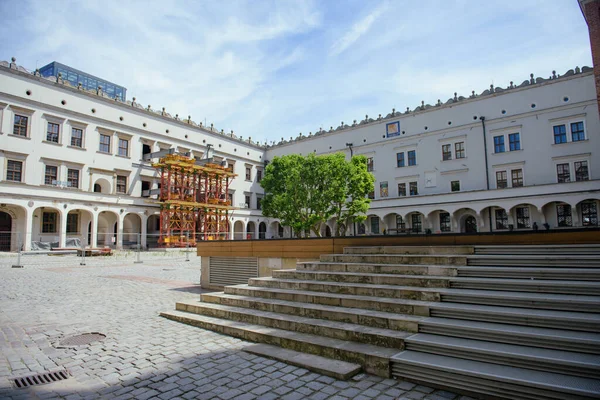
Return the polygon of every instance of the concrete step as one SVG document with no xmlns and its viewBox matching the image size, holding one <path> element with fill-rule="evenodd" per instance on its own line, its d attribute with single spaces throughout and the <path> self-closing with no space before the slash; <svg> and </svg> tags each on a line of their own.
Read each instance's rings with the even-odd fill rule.
<svg viewBox="0 0 600 400">
<path fill-rule="evenodd" d="M 313 281 L 330 281 L 348 283 L 383 284 L 392 285 L 427 287 L 448 287 L 450 282 L 447 277 L 437 276 L 401 275 L 397 274 L 363 273 L 331 272 L 296 270 L 274 270 L 272 274 L 273 278 L 282 279 L 315 280 Z"/>
<path fill-rule="evenodd" d="M 425 317 L 419 316 L 382 312 L 357 308 L 299 302 L 224 293 L 209 293 L 201 295 L 201 300 L 205 302 L 252 309 L 290 315 L 348 323 L 373 327 L 411 332 L 418 332 L 418 322 Z M 415 302 L 406 302 L 410 304 Z"/>
<path fill-rule="evenodd" d="M 552 268 L 530 267 L 495 267 L 486 266 L 482 267 L 458 267 L 458 277 L 474 277 L 497 278 L 507 278 L 552 279 L 571 280 L 600 281 L 600 268 Z"/>
<path fill-rule="evenodd" d="M 492 290 L 527 292 L 548 293 L 563 294 L 579 294 L 583 295 L 596 296 L 600 295 L 600 282 L 594 281 L 577 281 L 555 280 L 527 279 L 511 279 L 489 278 L 450 278 L 450 287 L 460 289 Z"/>
<path fill-rule="evenodd" d="M 600 334 L 595 333 L 567 330 L 568 326 L 563 329 L 555 329 L 514 325 L 458 319 L 451 319 L 435 317 L 423 319 L 419 324 L 419 332 L 431 334 L 464 338 L 511 344 L 594 354 L 600 354 Z"/>
<path fill-rule="evenodd" d="M 537 255 L 483 255 L 479 254 L 473 255 L 469 255 L 467 261 L 467 265 L 472 266 L 506 266 L 529 267 L 549 267 L 600 268 L 600 257 L 597 255 L 571 255 L 551 254 Z"/>
<path fill-rule="evenodd" d="M 567 255 L 596 255 L 600 256 L 600 244 L 581 244 L 579 245 L 499 245 L 495 245 L 483 246 L 485 245 L 474 246 L 474 253 L 480 255 L 490 254 L 495 255 L 500 255 L 502 254 L 515 256 L 518 255 L 546 255 L 550 254 Z"/>
<path fill-rule="evenodd" d="M 361 372 L 362 368 L 360 365 L 309 354 L 266 344 L 254 344 L 244 347 L 242 350 L 249 353 L 283 362 L 287 364 L 295 366 L 340 380 L 347 380 Z"/>
<path fill-rule="evenodd" d="M 358 247 L 347 247 L 343 249 L 344 254 L 410 254 L 433 255 L 456 255 L 475 254 L 474 246 L 370 246 Z"/>
<path fill-rule="evenodd" d="M 463 391 L 469 394 L 476 393 L 487 397 L 492 396 L 511 399 L 545 399 L 578 400 L 600 398 L 600 380 L 513 367 L 426 353 L 411 351 L 405 351 L 392 358 L 392 373 L 395 377 L 447 388 L 456 391 Z"/>
<path fill-rule="evenodd" d="M 313 262 L 302 262 L 297 264 L 296 270 L 303 271 L 336 272 L 358 273 L 379 274 L 421 275 L 424 276 L 457 276 L 457 268 L 441 266 L 394 264 L 337 263 Z"/>
<path fill-rule="evenodd" d="M 521 346 L 477 340 L 419 333 L 406 339 L 404 349 L 413 351 L 424 352 L 447 356 L 510 366 L 584 377 L 596 379 L 600 378 L 600 356 L 581 353 L 553 350 L 527 346 Z"/>
<path fill-rule="evenodd" d="M 318 335 L 324 337 L 385 347 L 404 349 L 404 340 L 411 333 L 401 331 L 372 327 L 344 322 L 331 321 L 278 313 L 212 303 L 192 301 L 188 302 L 178 302 L 175 310 L 196 314 L 248 323 L 297 332 Z"/>
<path fill-rule="evenodd" d="M 352 342 L 310 334 L 296 332 L 237 321 L 233 321 L 178 311 L 160 313 L 163 317 L 173 320 L 253 342 L 269 344 L 310 354 L 314 354 L 333 359 L 359 364 L 368 373 L 387 378 L 390 374 L 389 363 L 390 357 L 398 353 L 398 349 L 382 347 L 361 343 Z"/>
<path fill-rule="evenodd" d="M 467 255 L 458 255 L 408 254 L 330 254 L 326 255 L 321 255 L 320 260 L 322 262 L 360 263 L 377 264 L 410 264 L 433 265 L 452 266 L 463 265 L 467 265 Z"/>
</svg>

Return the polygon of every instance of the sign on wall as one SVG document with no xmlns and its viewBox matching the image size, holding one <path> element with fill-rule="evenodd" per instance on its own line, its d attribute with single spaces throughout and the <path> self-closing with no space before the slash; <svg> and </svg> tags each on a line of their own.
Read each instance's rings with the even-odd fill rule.
<svg viewBox="0 0 600 400">
<path fill-rule="evenodd" d="M 399 121 L 395 121 L 397 122 L 387 123 L 386 126 L 386 134 L 388 138 L 400 135 L 400 125 Z"/>
</svg>

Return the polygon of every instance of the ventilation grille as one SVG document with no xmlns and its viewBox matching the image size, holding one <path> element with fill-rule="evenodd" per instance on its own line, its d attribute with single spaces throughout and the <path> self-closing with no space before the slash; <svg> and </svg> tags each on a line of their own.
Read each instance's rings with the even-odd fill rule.
<svg viewBox="0 0 600 400">
<path fill-rule="evenodd" d="M 14 379 L 14 383 L 17 388 L 23 388 L 40 385 L 51 383 L 64 380 L 69 378 L 69 374 L 65 369 L 60 371 L 50 372 L 27 376 Z"/>
<path fill-rule="evenodd" d="M 228 285 L 247 284 L 249 279 L 258 277 L 258 258 L 254 257 L 247 258 L 241 257 L 209 257 L 209 280 L 210 284 L 219 285 Z"/>
</svg>

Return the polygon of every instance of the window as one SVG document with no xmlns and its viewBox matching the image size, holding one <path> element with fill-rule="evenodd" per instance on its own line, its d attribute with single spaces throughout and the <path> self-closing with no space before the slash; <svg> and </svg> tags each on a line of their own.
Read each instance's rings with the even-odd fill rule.
<svg viewBox="0 0 600 400">
<path fill-rule="evenodd" d="M 245 207 L 248 208 L 250 207 L 251 198 L 250 195 L 245 195 Z"/>
<path fill-rule="evenodd" d="M 455 143 L 455 157 L 456 159 L 460 159 L 465 158 L 465 153 L 464 142 L 459 142 Z"/>
<path fill-rule="evenodd" d="M 444 144 L 446 145 L 442 145 L 442 160 L 444 161 L 451 160 L 452 158 L 451 144 Z"/>
<path fill-rule="evenodd" d="M 563 164 L 557 164 L 557 175 L 558 183 L 570 182 L 570 171 L 568 162 Z"/>
<path fill-rule="evenodd" d="M 79 231 L 79 215 L 75 213 L 69 213 L 67 216 L 67 234 L 71 233 L 71 234 L 80 232 Z"/>
<path fill-rule="evenodd" d="M 232 192 L 230 193 L 228 193 L 228 197 L 229 205 L 233 205 L 234 203 L 234 193 Z"/>
<path fill-rule="evenodd" d="M 256 176 L 257 182 L 261 182 L 262 178 L 262 170 L 258 169 L 257 172 Z"/>
<path fill-rule="evenodd" d="M 83 146 L 83 130 L 78 128 L 72 128 L 71 135 L 71 146 L 76 147 L 82 148 Z"/>
<path fill-rule="evenodd" d="M 451 231 L 451 227 L 450 214 L 446 212 L 441 212 L 439 213 L 440 225 L 440 231 L 443 232 L 449 232 Z"/>
<path fill-rule="evenodd" d="M 410 182 L 409 185 L 409 191 L 411 196 L 413 196 L 418 195 L 418 189 L 417 182 Z"/>
<path fill-rule="evenodd" d="M 554 135 L 554 143 L 556 144 L 567 143 L 566 127 L 564 124 L 562 125 L 558 125 L 553 127 Z"/>
<path fill-rule="evenodd" d="M 520 134 L 518 133 L 513 133 L 508 135 L 509 137 L 509 147 L 510 151 L 514 151 L 519 150 L 521 149 L 520 142 Z"/>
<path fill-rule="evenodd" d="M 587 161 L 580 161 L 574 163 L 574 167 L 576 176 L 576 181 L 585 181 L 589 180 L 589 176 L 588 169 Z"/>
<path fill-rule="evenodd" d="M 14 135 L 26 137 L 28 136 L 28 117 L 26 116 L 19 115 L 15 114 L 14 118 L 13 133 Z"/>
<path fill-rule="evenodd" d="M 245 179 L 248 181 L 252 180 L 251 179 L 251 167 L 246 167 Z"/>
<path fill-rule="evenodd" d="M 414 150 L 410 150 L 412 151 L 408 151 L 408 164 L 409 166 L 413 166 L 416 165 L 416 151 Z"/>
<path fill-rule="evenodd" d="M 584 130 L 583 121 L 579 121 L 581 122 L 570 123 L 571 128 L 571 132 L 572 140 L 573 142 L 585 140 L 585 135 Z"/>
<path fill-rule="evenodd" d="M 404 230 L 405 228 L 405 223 L 402 216 L 400 215 L 396 215 L 396 229 L 399 230 Z"/>
<path fill-rule="evenodd" d="M 452 192 L 456 192 L 460 191 L 460 181 L 451 181 L 451 190 Z"/>
<path fill-rule="evenodd" d="M 517 223 L 517 228 L 520 229 L 530 228 L 531 226 L 530 221 L 529 208 L 527 207 L 517 207 L 516 209 Z"/>
<path fill-rule="evenodd" d="M 559 227 L 572 227 L 572 219 L 571 206 L 567 204 L 556 204 L 557 214 L 557 223 Z"/>
<path fill-rule="evenodd" d="M 372 200 L 376 199 L 375 198 L 374 190 L 368 193 L 368 198 Z"/>
<path fill-rule="evenodd" d="M 505 152 L 504 137 L 505 136 L 501 135 L 499 136 L 495 136 L 494 139 L 494 152 L 497 153 L 501 153 Z"/>
<path fill-rule="evenodd" d="M 111 136 L 107 135 L 100 134 L 100 140 L 99 151 L 102 152 L 106 153 L 110 153 L 110 148 Z"/>
<path fill-rule="evenodd" d="M 55 212 L 43 212 L 42 219 L 42 233 L 56 233 L 57 231 L 57 213 Z"/>
<path fill-rule="evenodd" d="M 522 187 L 523 185 L 523 170 L 521 169 L 511 170 L 511 175 L 512 187 Z"/>
<path fill-rule="evenodd" d="M 499 189 L 506 188 L 508 187 L 507 182 L 507 172 L 505 171 L 497 171 L 496 174 L 496 180 L 497 188 Z"/>
<path fill-rule="evenodd" d="M 149 197 L 150 195 L 149 190 L 150 192 L 151 184 L 149 181 L 142 181 L 141 184 L 141 197 Z"/>
<path fill-rule="evenodd" d="M 399 183 L 398 186 L 398 196 L 406 196 L 406 183 Z"/>
<path fill-rule="evenodd" d="M 505 210 L 503 209 L 495 209 L 495 219 L 496 229 L 499 230 L 504 230 L 508 229 L 508 216 Z"/>
<path fill-rule="evenodd" d="M 129 142 L 128 140 L 119 138 L 118 143 L 118 154 L 119 156 L 128 157 Z"/>
<path fill-rule="evenodd" d="M 368 157 L 367 160 L 367 170 L 368 172 L 372 172 L 374 169 L 374 162 L 373 157 Z"/>
<path fill-rule="evenodd" d="M 404 153 L 403 152 L 401 153 L 397 153 L 397 167 L 404 167 L 405 165 L 404 157 Z"/>
<path fill-rule="evenodd" d="M 412 214 L 411 218 L 412 224 L 412 231 L 416 233 L 421 232 L 422 228 L 422 225 L 421 214 Z"/>
<path fill-rule="evenodd" d="M 379 228 L 379 217 L 372 217 L 370 218 L 371 228 L 371 233 L 374 234 L 378 234 L 380 233 Z"/>
<path fill-rule="evenodd" d="M 358 226 L 358 234 L 363 234 L 363 236 L 366 232 L 366 229 L 365 224 L 361 223 Z"/>
<path fill-rule="evenodd" d="M 77 188 L 79 188 L 79 181 L 80 171 L 76 169 L 68 169 L 67 176 L 67 183 L 68 187 Z"/>
<path fill-rule="evenodd" d="M 585 201 L 581 203 L 582 221 L 583 226 L 598 226 L 597 205 L 596 201 L 591 201 Z"/>
<path fill-rule="evenodd" d="M 117 177 L 116 190 L 117 193 L 126 193 L 127 191 L 127 177 L 125 176 L 118 175 Z"/>
<path fill-rule="evenodd" d="M 257 198 L 257 210 L 262 210 L 262 198 L 258 197 Z"/>
<path fill-rule="evenodd" d="M 45 168 L 45 171 L 44 184 L 49 185 L 54 185 L 58 179 L 58 167 L 54 166 L 49 166 L 48 164 Z"/>
<path fill-rule="evenodd" d="M 22 161 L 8 160 L 7 165 L 6 180 L 10 181 L 21 182 L 22 180 L 22 175 L 23 163 Z"/>
<path fill-rule="evenodd" d="M 60 125 L 55 123 L 49 122 L 47 124 L 47 133 L 46 140 L 49 142 L 58 143 L 59 141 L 59 135 Z"/>
<path fill-rule="evenodd" d="M 384 182 L 380 182 L 380 197 L 388 197 L 388 182 L 386 181 Z"/>
</svg>

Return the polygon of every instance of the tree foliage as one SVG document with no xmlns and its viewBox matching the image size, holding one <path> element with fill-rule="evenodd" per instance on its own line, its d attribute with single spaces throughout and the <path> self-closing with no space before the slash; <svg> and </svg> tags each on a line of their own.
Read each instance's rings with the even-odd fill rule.
<svg viewBox="0 0 600 400">
<path fill-rule="evenodd" d="M 261 184 L 265 192 L 262 204 L 263 215 L 280 219 L 282 225 L 291 226 L 297 237 L 310 230 L 319 237 L 321 224 L 335 216 L 337 221 L 336 236 L 344 233 L 349 223 L 364 221 L 370 202 L 366 195 L 373 190 L 374 178 L 367 170 L 366 160 L 365 156 L 355 156 L 348 162 L 342 152 L 330 155 L 316 156 L 312 154 L 305 156 L 295 154 L 274 158 L 266 168 Z"/>
</svg>

